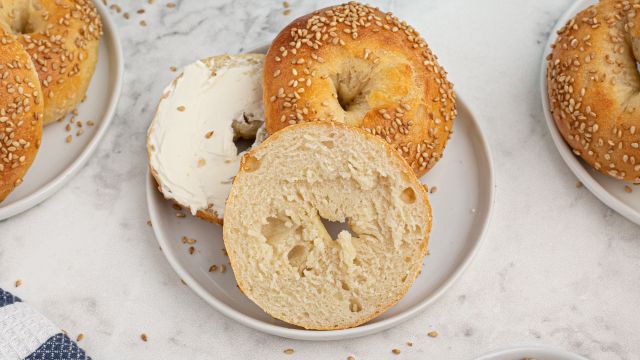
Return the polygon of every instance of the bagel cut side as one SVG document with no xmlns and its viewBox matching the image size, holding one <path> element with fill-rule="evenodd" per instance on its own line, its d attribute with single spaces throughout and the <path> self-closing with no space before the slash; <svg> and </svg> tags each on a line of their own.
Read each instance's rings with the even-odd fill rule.
<svg viewBox="0 0 640 360">
<path fill-rule="evenodd" d="M 304 328 L 322 330 L 350 328 L 369 321 L 399 301 L 407 292 L 420 272 L 431 226 L 431 210 L 425 189 L 411 169 L 395 150 L 382 140 L 358 128 L 326 122 L 312 122 L 288 127 L 276 133 L 244 156 L 227 201 L 223 231 L 225 245 L 239 287 L 244 294 L 273 317 Z M 331 222 L 345 222 L 350 226 L 332 237 L 329 232 Z"/>
<path fill-rule="evenodd" d="M 295 20 L 281 31 L 273 42 L 266 57 L 263 86 L 267 131 L 271 134 L 291 124 L 313 121 L 332 121 L 360 127 L 386 141 L 399 151 L 418 176 L 425 174 L 442 156 L 446 144 L 453 130 L 453 122 L 456 116 L 455 97 L 452 84 L 447 80 L 446 73 L 425 41 L 413 28 L 394 16 L 367 5 L 352 2 L 319 10 Z"/>
<path fill-rule="evenodd" d="M 547 59 L 547 89 L 550 109 L 557 128 L 574 153 L 599 172 L 617 179 L 640 183 L 640 76 L 637 66 L 640 55 L 640 1 L 604 0 L 580 12 L 558 31 L 558 36 Z"/>
</svg>

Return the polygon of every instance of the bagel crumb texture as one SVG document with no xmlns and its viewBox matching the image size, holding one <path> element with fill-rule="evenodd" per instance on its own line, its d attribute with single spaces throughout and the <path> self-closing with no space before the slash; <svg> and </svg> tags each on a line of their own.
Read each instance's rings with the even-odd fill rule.
<svg viewBox="0 0 640 360">
<path fill-rule="evenodd" d="M 431 226 L 431 212 L 426 192 L 409 166 L 389 144 L 359 128 L 325 122 L 309 122 L 288 127 L 276 133 L 245 155 L 227 202 L 223 234 L 226 249 L 239 287 L 245 295 L 273 317 L 309 329 L 327 330 L 353 327 L 371 320 L 399 301 L 409 289 L 420 272 Z M 331 227 L 330 223 L 344 223 L 348 228 L 340 231 Z M 245 166 L 250 159 L 252 166 Z"/>
<path fill-rule="evenodd" d="M 447 141 L 453 129 L 453 122 L 456 116 L 455 97 L 452 85 L 446 78 L 446 71 L 438 64 L 437 59 L 423 38 L 411 27 L 391 14 L 361 3 L 350 3 L 323 9 L 295 20 L 279 33 L 269 49 L 265 63 L 263 90 L 267 131 L 271 134 L 289 125 L 312 121 L 333 121 L 361 127 L 370 133 L 381 137 L 398 150 L 419 176 L 427 172 L 441 157 Z"/>
<path fill-rule="evenodd" d="M 640 91 L 640 78 L 638 74 L 637 61 L 640 57 L 640 23 L 638 16 L 639 0 L 603 0 L 580 12 L 558 31 L 557 38 L 547 59 L 547 88 L 551 112 L 558 129 L 575 154 L 599 171 L 617 179 L 640 183 Z"/>
</svg>

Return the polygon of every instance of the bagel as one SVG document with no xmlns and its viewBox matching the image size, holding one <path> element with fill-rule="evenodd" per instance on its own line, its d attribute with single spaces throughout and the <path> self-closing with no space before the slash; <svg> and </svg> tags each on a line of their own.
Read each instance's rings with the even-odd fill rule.
<svg viewBox="0 0 640 360">
<path fill-rule="evenodd" d="M 23 177 L 33 162 L 41 143 L 43 121 L 43 102 L 42 93 L 38 77 L 30 57 L 13 34 L 0 29 L 0 201 L 4 200 L 22 181 Z"/>
<path fill-rule="evenodd" d="M 44 123 L 48 124 L 62 118 L 83 100 L 97 63 L 99 42 L 102 32 L 102 23 L 96 8 L 90 0 L 0 0 L 0 26 L 4 31 L 14 33 L 19 41 L 30 55 L 38 73 L 43 93 L 44 105 Z"/>
<path fill-rule="evenodd" d="M 239 287 L 244 294 L 273 317 L 308 329 L 328 330 L 350 328 L 369 321 L 399 301 L 409 289 L 420 271 L 431 226 L 431 211 L 425 189 L 408 165 L 394 149 L 381 139 L 358 128 L 330 122 L 309 122 L 288 127 L 272 135 L 264 142 L 244 155 L 227 202 L 223 232 L 225 246 Z M 322 220 L 332 222 L 347 222 L 351 230 L 343 230 L 332 238 Z"/>
<path fill-rule="evenodd" d="M 437 59 L 424 40 L 412 27 L 392 15 L 367 5 L 352 2 L 319 10 L 295 20 L 281 31 L 272 43 L 265 61 L 263 88 L 267 132 L 271 134 L 291 124 L 310 121 L 332 121 L 360 127 L 384 139 L 400 152 L 419 177 L 427 172 L 440 158 L 453 128 L 453 121 L 456 116 L 455 97 L 451 83 L 446 79 L 446 71 L 438 64 Z"/>
<path fill-rule="evenodd" d="M 165 90 L 157 108 L 156 114 L 149 128 L 147 142 L 150 170 L 165 198 L 172 199 L 198 216 L 206 220 L 221 224 L 224 214 L 224 205 L 231 187 L 231 182 L 239 167 L 241 154 L 233 140 L 253 139 L 253 146 L 265 137 L 261 82 L 264 54 L 247 54 L 230 56 L 225 55 L 208 58 L 189 65 Z"/>
<path fill-rule="evenodd" d="M 621 180 L 640 183 L 640 76 L 636 65 L 640 57 L 640 25 L 638 9 L 640 1 L 602 0 L 598 3 L 580 12 L 558 31 L 558 36 L 547 59 L 547 88 L 550 110 L 558 130 L 574 153 L 599 172 Z"/>
</svg>

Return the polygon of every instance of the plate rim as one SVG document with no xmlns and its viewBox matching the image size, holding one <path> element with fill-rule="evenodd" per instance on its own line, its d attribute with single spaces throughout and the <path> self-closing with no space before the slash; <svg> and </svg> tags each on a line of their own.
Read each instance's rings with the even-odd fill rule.
<svg viewBox="0 0 640 360">
<path fill-rule="evenodd" d="M 551 30 L 543 51 L 540 69 L 540 78 L 539 82 L 541 95 L 541 100 L 546 124 L 556 148 L 564 161 L 573 173 L 591 193 L 603 203 L 630 221 L 640 225 L 640 212 L 635 210 L 631 207 L 618 199 L 608 191 L 592 176 L 588 170 L 573 153 L 559 132 L 551 115 L 549 108 L 549 102 L 546 89 L 547 85 L 546 76 L 547 63 L 546 58 L 551 51 L 551 46 L 557 37 L 557 32 L 579 8 L 583 7 L 585 3 L 593 0 L 576 0 L 565 10 Z"/>
<path fill-rule="evenodd" d="M 573 353 L 567 351 L 559 348 L 543 346 L 519 346 L 515 347 L 501 349 L 484 354 L 473 359 L 478 360 L 491 360 L 497 356 L 511 355 L 516 356 L 521 356 L 523 352 L 532 352 L 536 351 L 549 352 L 553 356 L 561 356 L 567 359 L 576 360 L 588 360 L 588 359 L 580 355 Z"/>
<path fill-rule="evenodd" d="M 477 233 L 476 240 L 457 267 L 439 287 L 417 304 L 403 312 L 378 322 L 364 324 L 354 328 L 337 330 L 319 331 L 284 327 L 259 320 L 234 309 L 212 295 L 197 282 L 180 263 L 175 255 L 166 249 L 170 248 L 168 241 L 153 224 L 160 223 L 155 205 L 156 189 L 153 178 L 147 168 L 146 193 L 148 210 L 154 235 L 165 257 L 173 269 L 188 287 L 215 309 L 227 317 L 256 330 L 286 338 L 301 340 L 313 340 L 318 341 L 339 340 L 364 336 L 385 330 L 405 321 L 439 299 L 461 276 L 469 266 L 484 242 L 491 221 L 495 200 L 495 175 L 493 157 L 486 137 L 476 118 L 475 113 L 457 91 L 457 101 L 460 107 L 464 107 L 470 115 L 470 122 L 477 132 L 480 146 L 483 150 L 487 165 L 487 186 L 488 194 L 486 205 L 482 212 L 486 213 Z"/>
<path fill-rule="evenodd" d="M 44 201 L 57 192 L 73 178 L 84 166 L 91 157 L 104 137 L 109 126 L 112 123 L 120 97 L 123 83 L 124 73 L 124 61 L 121 43 L 117 28 L 106 7 L 99 1 L 94 0 L 93 2 L 100 14 L 103 24 L 103 32 L 109 32 L 111 35 L 111 44 L 113 48 L 113 52 L 111 55 L 116 63 L 115 75 L 116 79 L 113 90 L 109 97 L 109 102 L 95 133 L 92 138 L 80 153 L 76 159 L 51 181 L 25 197 L 11 204 L 3 207 L 0 203 L 0 221 L 5 220 L 28 210 Z"/>
</svg>

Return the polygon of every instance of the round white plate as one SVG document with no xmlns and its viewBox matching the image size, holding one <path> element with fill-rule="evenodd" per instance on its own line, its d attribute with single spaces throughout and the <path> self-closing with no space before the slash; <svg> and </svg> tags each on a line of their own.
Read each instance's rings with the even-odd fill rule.
<svg viewBox="0 0 640 360">
<path fill-rule="evenodd" d="M 429 246 L 430 255 L 425 257 L 423 271 L 405 297 L 398 303 L 380 316 L 366 324 L 350 329 L 330 331 L 313 331 L 296 328 L 269 316 L 242 294 L 238 289 L 227 258 L 223 252 L 222 228 L 187 214 L 186 218 L 178 218 L 172 202 L 166 201 L 157 190 L 153 179 L 149 174 L 147 184 L 147 199 L 153 230 L 162 249 L 170 264 L 187 285 L 217 310 L 247 326 L 272 334 L 290 338 L 308 340 L 327 340 L 353 338 L 381 331 L 410 318 L 434 301 L 451 286 L 467 266 L 478 249 L 488 224 L 493 203 L 494 178 L 491 158 L 488 145 L 472 113 L 462 99 L 458 97 L 459 115 L 454 125 L 454 134 L 446 148 L 444 158 L 421 180 L 431 187 L 437 186 L 438 191 L 430 195 L 434 221 Z M 188 250 L 191 245 L 181 243 L 182 236 L 196 239 L 195 253 L 189 254 Z M 228 270 L 224 273 L 208 271 L 212 264 L 224 264 Z"/>
<path fill-rule="evenodd" d="M 589 360 L 584 357 L 561 350 L 543 347 L 521 347 L 517 348 L 507 349 L 490 353 L 482 356 L 474 360 L 521 360 L 527 358 L 539 360 Z"/>
<path fill-rule="evenodd" d="M 584 9 L 598 1 L 594 0 L 578 0 L 562 15 L 552 30 L 544 51 L 540 73 L 540 83 L 542 103 L 547 125 L 551 133 L 552 138 L 563 159 L 579 180 L 599 199 L 608 206 L 636 224 L 640 224 L 640 188 L 602 174 L 594 170 L 573 153 L 560 134 L 550 113 L 546 85 L 546 58 L 550 51 L 550 46 L 556 39 L 558 30 L 571 18 Z M 632 194 L 625 191 L 626 184 L 635 190 Z"/>
<path fill-rule="evenodd" d="M 42 144 L 34 162 L 21 184 L 0 205 L 0 221 L 26 210 L 43 201 L 56 192 L 78 172 L 88 160 L 106 131 L 112 119 L 120 93 L 124 70 L 122 52 L 115 25 L 112 21 L 105 6 L 99 0 L 94 2 L 102 18 L 104 34 L 100 43 L 98 62 L 84 102 L 78 106 L 77 120 L 82 120 L 84 133 L 80 136 L 75 136 L 78 129 L 74 124 L 72 131 L 66 132 L 65 127 L 68 123 L 68 117 L 59 122 L 46 126 L 43 132 Z M 65 139 L 70 134 L 74 139 L 68 144 Z M 94 122 L 94 126 L 86 125 L 89 120 Z"/>
</svg>

